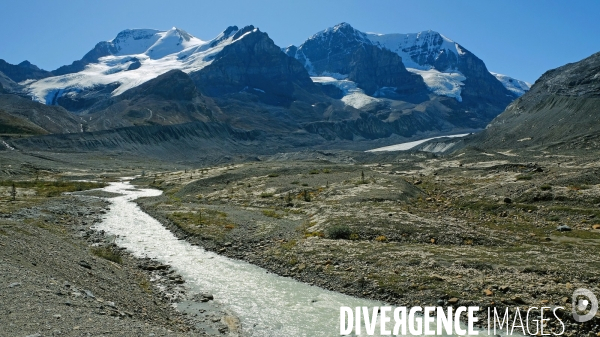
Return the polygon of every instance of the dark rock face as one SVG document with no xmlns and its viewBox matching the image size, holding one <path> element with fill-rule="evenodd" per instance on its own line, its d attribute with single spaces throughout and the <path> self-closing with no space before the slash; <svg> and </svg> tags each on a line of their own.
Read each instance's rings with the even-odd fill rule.
<svg viewBox="0 0 600 337">
<path fill-rule="evenodd" d="M 600 147 L 600 115 L 599 111 L 600 101 L 600 52 L 583 60 L 548 71 L 539 78 L 527 93 L 508 106 L 506 110 L 491 122 L 485 131 L 468 139 L 466 143 L 485 148 L 555 147 L 564 149 L 586 147 Z"/>
<path fill-rule="evenodd" d="M 111 93 L 121 85 L 118 82 L 105 85 L 98 85 L 82 90 L 67 92 L 54 99 L 51 103 L 51 105 L 59 105 L 68 110 L 74 112 L 79 112 L 90 108 L 96 104 L 110 97 Z"/>
<path fill-rule="evenodd" d="M 201 92 L 209 96 L 220 96 L 247 90 L 259 93 L 263 92 L 267 95 L 259 95 L 265 102 L 275 105 L 286 105 L 294 99 L 295 85 L 310 91 L 317 91 L 306 71 L 298 61 L 285 55 L 266 34 L 251 26 L 238 30 L 234 36 L 235 42 L 225 47 L 211 64 L 200 70 L 189 74 Z"/>
<path fill-rule="evenodd" d="M 305 64 L 308 71 L 315 74 L 337 73 L 347 75 L 349 80 L 356 82 L 359 87 L 364 90 L 366 94 L 371 95 L 380 87 L 397 87 L 398 93 L 410 95 L 419 92 L 428 91 L 421 77 L 407 71 L 399 55 L 388 50 L 380 48 L 372 44 L 365 34 L 356 30 L 347 24 L 343 23 L 320 34 L 313 36 L 298 48 L 291 46 L 285 51 L 289 55 L 294 55 L 300 62 Z"/>
<path fill-rule="evenodd" d="M 222 34 L 220 37 L 211 42 L 210 47 L 214 47 L 218 45 L 220 43 L 224 41 L 231 36 L 231 35 L 239 30 L 237 26 L 229 26 Z"/>
<path fill-rule="evenodd" d="M 454 53 L 449 52 L 442 48 L 445 39 L 438 33 L 434 32 L 427 32 L 424 34 L 420 34 L 423 41 L 420 45 L 416 44 L 403 49 L 403 51 L 409 54 L 414 61 L 420 65 L 431 65 L 436 69 L 442 71 L 454 68 L 454 69 L 458 68 L 459 62 L 459 57 Z M 433 49 L 435 52 L 431 52 Z"/>
<path fill-rule="evenodd" d="M 141 63 L 140 63 L 139 59 L 135 58 L 132 58 L 132 62 L 133 61 L 127 69 L 127 71 L 129 71 L 137 69 L 141 67 Z"/>
<path fill-rule="evenodd" d="M 179 70 L 172 70 L 159 76 L 158 77 L 129 90 L 120 95 L 120 99 L 128 99 L 137 96 L 146 96 L 153 95 L 166 100 L 191 100 L 197 95 L 195 84 L 187 74 Z"/>
<path fill-rule="evenodd" d="M 128 90 L 116 97 L 109 97 L 95 104 L 84 112 L 88 117 L 87 130 L 94 131 L 134 126 L 149 125 L 169 125 L 196 122 L 204 122 L 213 121 L 212 112 L 208 105 L 214 105 L 210 99 L 201 95 L 188 75 L 179 70 L 172 70 L 140 85 Z"/>
<path fill-rule="evenodd" d="M 499 106 L 503 109 L 508 104 L 516 97 L 501 84 L 488 70 L 483 61 L 461 45 L 444 38 L 441 34 L 433 31 L 427 31 L 416 34 L 410 34 L 413 39 L 412 43 L 407 42 L 406 46 L 401 48 L 402 52 L 408 54 L 411 60 L 421 66 L 432 67 L 441 72 L 452 70 L 456 70 L 463 74 L 467 79 L 462 88 L 461 96 L 472 104 L 473 100 L 482 101 L 487 101 Z M 376 44 L 378 44 L 379 37 L 371 35 Z"/>
<path fill-rule="evenodd" d="M 21 94 L 23 90 L 23 87 L 15 82 L 7 76 L 1 72 L 0 73 L 0 86 L 2 86 L 4 91 L 4 93 L 14 93 Z"/>
<path fill-rule="evenodd" d="M 80 60 L 77 60 L 72 63 L 73 64 L 62 66 L 52 72 L 53 76 L 65 75 L 66 74 L 75 73 L 84 70 L 86 65 L 92 63 L 97 62 L 99 58 L 110 55 L 116 51 L 110 43 L 104 41 L 99 43 L 89 52 Z"/>
<path fill-rule="evenodd" d="M 332 98 L 337 99 L 341 99 L 344 95 L 343 91 L 337 87 L 333 85 L 329 85 L 320 83 L 315 83 L 316 85 L 320 87 L 323 92 L 323 93 Z"/>
<path fill-rule="evenodd" d="M 463 53 L 459 58 L 456 67 L 466 78 L 465 83 L 462 90 L 461 95 L 466 103 L 477 103 L 484 102 L 489 103 L 501 109 L 501 110 L 513 101 L 516 97 L 497 80 L 488 70 L 483 61 L 467 50 L 462 47 Z"/>
<path fill-rule="evenodd" d="M 535 89 L 530 96 L 544 94 L 579 97 L 582 96 L 600 96 L 600 52 L 594 54 L 589 57 L 578 62 L 572 63 L 566 65 L 546 72 L 535 82 Z"/>
<path fill-rule="evenodd" d="M 28 61 L 24 61 L 18 65 L 14 65 L 9 63 L 4 60 L 0 59 L 0 72 L 4 73 L 8 78 L 17 83 L 29 79 L 40 79 L 52 76 L 50 72 L 40 69 L 36 66 L 32 64 Z"/>
<path fill-rule="evenodd" d="M 396 92 L 402 95 L 410 95 L 428 91 L 421 76 L 408 72 L 404 66 L 401 57 L 394 53 L 371 45 L 366 45 L 362 48 L 358 48 L 352 55 L 350 62 L 351 69 L 348 74 L 348 78 L 353 81 L 357 82 L 359 87 L 364 90 L 366 94 L 373 95 L 378 88 L 385 87 L 397 87 Z"/>
</svg>

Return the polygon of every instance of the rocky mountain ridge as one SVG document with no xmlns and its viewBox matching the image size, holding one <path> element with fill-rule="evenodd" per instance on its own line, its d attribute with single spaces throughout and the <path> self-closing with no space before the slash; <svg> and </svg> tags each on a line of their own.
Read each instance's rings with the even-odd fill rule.
<svg viewBox="0 0 600 337">
<path fill-rule="evenodd" d="M 99 43 L 80 60 L 51 72 L 45 72 L 25 63 L 16 67 L 23 72 L 4 77 L 9 92 L 30 95 L 35 100 L 48 106 L 59 106 L 70 112 L 75 119 L 80 120 L 79 132 L 93 132 L 127 127 L 162 126 L 201 122 L 208 123 L 223 123 L 242 130 L 266 132 L 288 139 L 291 133 L 313 134 L 322 141 L 353 141 L 383 139 L 398 137 L 402 139 L 422 135 L 470 131 L 482 128 L 516 97 L 487 71 L 484 63 L 461 46 L 438 34 L 431 32 L 403 37 L 363 33 L 344 23 L 314 35 L 298 48 L 290 47 L 284 51 L 264 32 L 253 26 L 242 27 L 231 26 L 213 39 L 204 41 L 178 28 L 162 31 L 150 29 L 123 30 L 114 39 Z M 439 79 L 455 81 L 454 93 L 437 92 L 430 79 L 434 72 Z M 413 40 L 413 45 L 401 47 L 398 41 Z"/>
<path fill-rule="evenodd" d="M 600 53 L 596 53 L 580 61 L 572 63 L 547 71 L 535 82 L 530 91 L 509 105 L 506 110 L 492 121 L 484 131 L 466 139 L 461 146 L 474 146 L 485 149 L 516 149 L 520 148 L 567 149 L 575 148 L 580 149 L 600 147 L 600 59 Z"/>
</svg>

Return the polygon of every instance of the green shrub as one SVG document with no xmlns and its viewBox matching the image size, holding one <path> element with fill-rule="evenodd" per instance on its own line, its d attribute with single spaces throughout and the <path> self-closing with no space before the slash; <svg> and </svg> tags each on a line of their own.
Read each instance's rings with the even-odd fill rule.
<svg viewBox="0 0 600 337">
<path fill-rule="evenodd" d="M 551 190 L 553 188 L 549 185 L 542 185 L 541 187 L 540 185 L 540 190 L 545 191 Z"/>
<path fill-rule="evenodd" d="M 280 219 L 284 217 L 283 216 L 275 211 L 273 210 L 264 210 L 262 211 L 263 215 L 264 215 L 268 217 L 276 218 Z"/>
<path fill-rule="evenodd" d="M 119 264 L 122 264 L 122 257 L 119 251 L 106 247 L 93 247 L 91 250 L 94 255 Z"/>
<path fill-rule="evenodd" d="M 327 237 L 331 239 L 350 239 L 351 234 L 351 229 L 346 225 L 334 225 L 327 230 Z"/>
<path fill-rule="evenodd" d="M 304 201 L 309 202 L 312 200 L 310 192 L 309 192 L 306 190 L 304 190 L 303 193 L 303 197 Z"/>
</svg>

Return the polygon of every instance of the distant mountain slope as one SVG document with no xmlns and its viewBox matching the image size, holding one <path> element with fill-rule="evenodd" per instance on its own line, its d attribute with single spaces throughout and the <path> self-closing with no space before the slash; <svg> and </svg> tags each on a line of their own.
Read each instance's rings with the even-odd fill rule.
<svg viewBox="0 0 600 337">
<path fill-rule="evenodd" d="M 402 95 L 409 95 L 427 90 L 422 78 L 407 71 L 401 57 L 387 49 L 383 49 L 371 43 L 366 34 L 356 30 L 348 24 L 344 23 L 327 29 L 314 35 L 297 48 L 292 47 L 287 49 L 287 54 L 296 58 L 301 62 L 312 76 L 322 76 L 341 77 L 353 82 L 369 96 L 373 96 L 378 89 L 385 87 L 395 87 L 394 91 Z"/>
<path fill-rule="evenodd" d="M 17 83 L 30 79 L 36 80 L 51 76 L 53 75 L 50 72 L 43 70 L 32 64 L 28 61 L 24 61 L 17 65 L 11 64 L 0 58 L 0 72 L 1 72 L 13 81 Z"/>
<path fill-rule="evenodd" d="M 299 60 L 311 75 L 314 82 L 323 86 L 325 92 L 352 107 L 368 113 L 365 117 L 351 121 L 321 121 L 311 124 L 312 129 L 327 137 L 348 137 L 350 130 L 371 130 L 366 134 L 362 132 L 357 133 L 366 137 L 385 137 L 392 134 L 409 135 L 416 130 L 427 128 L 440 132 L 483 128 L 511 102 L 518 96 L 510 91 L 493 75 L 489 72 L 483 62 L 465 48 L 438 33 L 430 31 L 413 34 L 377 34 L 360 32 L 345 22 L 316 33 L 299 46 L 291 46 L 284 49 L 285 53 Z"/>
<path fill-rule="evenodd" d="M 12 94 L 2 94 L 0 91 L 0 134 L 38 134 L 61 133 L 76 133 L 81 131 L 83 121 L 81 118 L 70 113 L 61 107 L 49 106 Z"/>
<path fill-rule="evenodd" d="M 519 97 L 526 93 L 531 88 L 531 84 L 527 82 L 510 77 L 509 76 L 491 72 L 491 74 L 495 76 L 504 86 L 516 96 Z"/>
<path fill-rule="evenodd" d="M 236 43 L 231 43 L 223 47 L 213 61 L 201 69 L 190 72 L 191 77 L 200 91 L 209 96 L 219 96 L 246 91 L 254 92 L 262 101 L 274 105 L 287 105 L 296 99 L 294 95 L 296 86 L 310 92 L 319 93 L 319 91 L 301 65 L 293 59 L 286 56 L 265 33 L 252 26 L 248 26 L 236 32 L 231 39 Z"/>
<path fill-rule="evenodd" d="M 394 136 L 412 137 L 416 134 L 433 135 L 455 132 L 467 132 L 482 128 L 508 105 L 516 96 L 489 72 L 482 61 L 458 44 L 434 32 L 383 35 L 363 33 L 344 23 L 317 33 L 300 46 L 281 50 L 266 33 L 253 26 L 230 26 L 212 40 L 203 41 L 178 28 L 163 31 L 151 29 L 127 29 L 111 40 L 97 43 L 82 59 L 50 72 L 45 72 L 25 63 L 8 69 L 29 69 L 28 80 L 19 84 L 10 78 L 4 82 L 30 95 L 34 100 L 50 106 L 60 106 L 82 120 L 79 131 L 99 131 L 126 127 L 163 126 L 197 122 L 224 123 L 232 127 L 247 130 L 260 130 L 274 135 L 303 134 L 310 133 L 326 141 L 375 139 Z"/>
<path fill-rule="evenodd" d="M 275 142 L 265 142 L 259 132 L 240 130 L 223 123 L 212 123 L 196 122 L 169 126 L 138 126 L 75 134 L 59 134 L 7 139 L 5 144 L 16 150 L 27 151 L 36 151 L 40 149 L 50 149 L 55 152 L 76 153 L 95 152 L 99 153 L 138 156 L 144 158 L 157 158 L 161 160 L 171 160 L 201 162 L 205 163 L 234 154 L 243 155 L 250 154 L 269 153 L 280 146 Z M 2 145 L 0 141 L 0 150 L 4 150 Z"/>
<path fill-rule="evenodd" d="M 222 49 L 226 45 L 232 43 L 237 27 L 232 28 L 210 41 L 203 41 L 193 37 L 182 30 L 175 28 L 164 32 L 146 29 L 126 30 L 118 34 L 115 39 L 100 43 L 81 60 L 85 65 L 85 71 L 77 69 L 65 70 L 65 74 L 48 78 L 31 83 L 28 87 L 30 93 L 36 100 L 49 104 L 56 104 L 59 97 L 68 94 L 76 95 L 83 90 L 112 86 L 110 95 L 115 96 L 173 69 L 178 69 L 188 72 L 200 69 L 211 63 L 214 58 Z"/>
<path fill-rule="evenodd" d="M 188 75 L 179 70 L 172 70 L 129 90 L 118 96 L 96 102 L 92 107 L 94 112 L 86 115 L 86 130 L 93 131 L 133 126 L 150 125 L 170 125 L 201 121 L 205 122 L 214 120 L 212 110 L 218 110 L 210 98 L 201 95 Z"/>
<path fill-rule="evenodd" d="M 368 34 L 369 39 L 380 46 L 396 53 L 401 56 L 407 68 L 423 77 L 431 91 L 439 95 L 454 97 L 461 101 L 464 95 L 487 99 L 493 99 L 500 104 L 508 100 L 503 97 L 508 94 L 487 70 L 485 63 L 461 45 L 434 31 L 425 31 L 411 34 Z"/>
<path fill-rule="evenodd" d="M 515 148 L 537 146 L 560 148 L 573 148 L 600 147 L 600 53 L 596 53 L 585 59 L 548 71 L 537 80 L 528 92 L 507 107 L 505 111 L 492 121 L 485 131 L 469 140 L 468 144 L 485 148 Z"/>
<path fill-rule="evenodd" d="M 21 92 L 23 89 L 23 87 L 15 82 L 3 73 L 0 70 L 0 87 L 4 88 L 0 90 L 0 92 L 5 92 L 3 91 L 10 92 Z"/>
<path fill-rule="evenodd" d="M 303 64 L 312 76 L 324 76 L 341 77 L 357 82 L 358 87 L 364 89 L 365 81 L 357 80 L 356 75 L 351 76 L 347 66 L 357 67 L 351 61 L 353 54 L 358 51 L 375 47 L 385 51 L 390 51 L 400 56 L 402 65 L 398 71 L 404 70 L 421 76 L 430 91 L 437 95 L 453 97 L 462 102 L 462 96 L 466 95 L 495 101 L 500 105 L 520 95 L 511 92 L 487 70 L 483 62 L 461 45 L 436 32 L 428 31 L 411 34 L 380 34 L 360 32 L 345 22 L 317 33 L 311 37 L 298 47 L 292 46 L 285 49 L 288 55 L 295 57 Z M 371 68 L 377 68 L 376 62 L 381 61 L 376 55 L 373 60 L 362 60 L 359 71 Z M 394 87 L 391 83 L 383 81 L 378 87 Z M 392 73 L 386 76 L 399 77 Z M 366 93 L 373 97 L 372 90 Z M 506 98 L 507 94 L 513 98 Z"/>
</svg>

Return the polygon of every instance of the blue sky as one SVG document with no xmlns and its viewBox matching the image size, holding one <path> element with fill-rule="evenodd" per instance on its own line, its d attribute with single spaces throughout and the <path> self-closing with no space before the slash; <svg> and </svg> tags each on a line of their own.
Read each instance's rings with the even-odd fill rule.
<svg viewBox="0 0 600 337">
<path fill-rule="evenodd" d="M 244 26 L 252 23 L 264 31 L 280 46 L 299 44 L 314 33 L 341 22 L 347 22 L 362 31 L 384 33 L 408 33 L 431 29 L 437 31 L 459 43 L 485 61 L 489 70 L 512 76 L 532 83 L 545 71 L 586 57 L 600 50 L 600 1 L 515 0 L 493 1 L 431 1 L 425 0 L 403 1 L 342 1 L 314 0 L 240 1 L 235 0 L 219 1 L 136 0 L 70 1 L 18 1 L 0 0 L 4 15 L 0 23 L 0 57 L 11 63 L 18 63 L 26 59 L 44 69 L 51 70 L 80 58 L 99 41 L 112 39 L 119 31 L 129 28 L 146 28 L 167 29 L 176 26 L 204 40 L 211 39 L 230 25 Z"/>
</svg>

